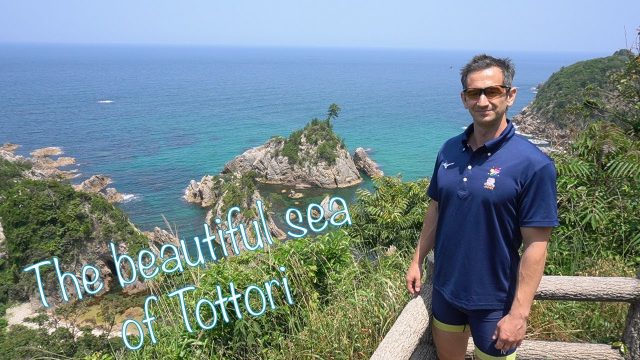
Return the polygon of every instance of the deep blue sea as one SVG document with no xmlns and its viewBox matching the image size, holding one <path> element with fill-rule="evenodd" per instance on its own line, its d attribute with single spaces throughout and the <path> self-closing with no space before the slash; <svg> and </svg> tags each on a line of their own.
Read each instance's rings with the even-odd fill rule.
<svg viewBox="0 0 640 360">
<path fill-rule="evenodd" d="M 287 135 L 315 117 L 324 118 L 329 104 L 336 103 L 343 109 L 333 127 L 352 151 L 359 146 L 372 149 L 372 156 L 388 175 L 401 174 L 405 181 L 430 176 L 436 153 L 443 141 L 460 132 L 471 120 L 460 102 L 459 68 L 477 52 L 410 50 L 116 46 L 11 45 L 0 45 L 0 143 L 10 142 L 23 145 L 17 153 L 25 155 L 38 147 L 61 146 L 66 154 L 77 159 L 82 176 L 73 181 L 78 183 L 93 174 L 107 174 L 120 192 L 134 194 L 135 199 L 120 205 L 137 225 L 145 230 L 163 225 L 162 214 L 189 234 L 202 224 L 204 213 L 199 207 L 185 203 L 181 197 L 190 180 L 219 172 L 225 163 L 248 148 L 260 145 L 273 135 Z M 533 88 L 563 66 L 605 54 L 569 53 L 523 53 L 493 52 L 498 56 L 510 56 L 516 64 L 515 86 L 520 89 L 510 115 L 515 115 L 534 98 Z"/>
</svg>

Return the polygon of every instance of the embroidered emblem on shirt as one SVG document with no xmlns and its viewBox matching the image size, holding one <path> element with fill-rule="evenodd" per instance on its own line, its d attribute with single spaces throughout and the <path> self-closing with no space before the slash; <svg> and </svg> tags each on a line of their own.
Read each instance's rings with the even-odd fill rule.
<svg viewBox="0 0 640 360">
<path fill-rule="evenodd" d="M 489 171 L 488 175 L 491 176 L 499 176 L 501 169 L 502 168 L 496 167 L 492 167 Z"/>
<path fill-rule="evenodd" d="M 443 165 L 446 170 L 449 166 L 450 166 L 454 164 L 454 162 L 449 163 L 445 162 L 441 165 Z"/>
<path fill-rule="evenodd" d="M 496 178 L 488 177 L 484 184 L 484 188 L 489 190 L 493 190 L 495 187 L 495 179 Z"/>
</svg>

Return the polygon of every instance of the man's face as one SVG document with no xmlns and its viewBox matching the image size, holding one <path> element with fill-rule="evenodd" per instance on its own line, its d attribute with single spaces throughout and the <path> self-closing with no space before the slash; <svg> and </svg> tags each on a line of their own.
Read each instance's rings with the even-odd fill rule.
<svg viewBox="0 0 640 360">
<path fill-rule="evenodd" d="M 469 110 L 475 125 L 483 127 L 493 127 L 498 126 L 502 120 L 506 118 L 507 107 L 514 103 L 517 89 L 513 88 L 509 89 L 504 89 L 504 93 L 493 98 L 488 98 L 486 94 L 482 93 L 478 99 L 472 99 L 463 92 L 461 96 L 464 107 Z M 503 75 L 501 70 L 497 66 L 486 69 L 470 73 L 467 78 L 467 89 L 480 89 L 498 85 L 503 85 Z"/>
</svg>

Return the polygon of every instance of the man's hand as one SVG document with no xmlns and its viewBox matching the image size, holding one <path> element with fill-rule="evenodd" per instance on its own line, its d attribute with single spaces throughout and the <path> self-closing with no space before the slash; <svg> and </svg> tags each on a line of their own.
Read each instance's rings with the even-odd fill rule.
<svg viewBox="0 0 640 360">
<path fill-rule="evenodd" d="M 407 271 L 406 278 L 406 282 L 407 288 L 410 293 L 415 296 L 419 294 L 421 289 L 421 283 L 422 271 L 420 266 L 416 261 L 412 261 Z"/>
<path fill-rule="evenodd" d="M 523 316 L 514 315 L 509 313 L 498 322 L 493 337 L 494 340 L 498 339 L 494 348 L 505 352 L 520 346 L 525 336 L 527 324 L 527 319 Z"/>
<path fill-rule="evenodd" d="M 547 252 L 547 246 L 551 233 L 552 228 L 548 227 L 521 227 L 524 249 L 519 266 L 517 287 L 514 299 L 509 314 L 502 318 L 498 323 L 494 334 L 493 339 L 497 341 L 495 347 L 500 350 L 507 351 L 520 345 L 524 338 L 526 330 L 527 321 L 533 301 L 534 296 L 542 277 Z"/>
<path fill-rule="evenodd" d="M 406 283 L 408 291 L 414 296 L 418 295 L 421 289 L 422 265 L 426 256 L 433 248 L 435 244 L 435 237 L 438 215 L 438 203 L 434 200 L 432 200 L 428 208 L 424 218 L 423 225 L 418 241 L 414 255 L 406 275 Z"/>
</svg>

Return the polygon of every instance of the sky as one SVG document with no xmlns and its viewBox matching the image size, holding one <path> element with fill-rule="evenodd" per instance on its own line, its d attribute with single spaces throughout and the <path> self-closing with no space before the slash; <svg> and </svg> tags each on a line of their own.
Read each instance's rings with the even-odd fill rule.
<svg viewBox="0 0 640 360">
<path fill-rule="evenodd" d="M 90 0 L 0 0 L 0 43 L 127 44 L 200 45 L 290 47 L 325 47 L 451 49 L 466 50 L 571 51 L 610 53 L 625 46 L 625 26 L 627 35 L 626 47 L 631 46 L 640 26 L 640 0 L 624 0 L 605 2 L 601 0 L 566 1 L 562 0 L 497 1 L 361 0 L 225 0 L 112 0 L 108 1 Z"/>
</svg>

